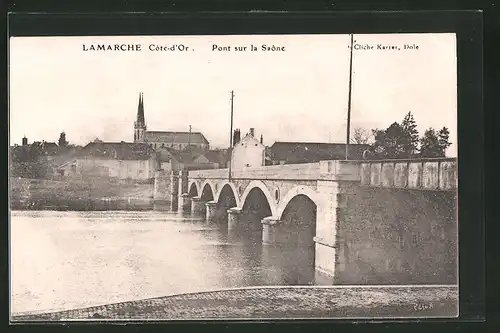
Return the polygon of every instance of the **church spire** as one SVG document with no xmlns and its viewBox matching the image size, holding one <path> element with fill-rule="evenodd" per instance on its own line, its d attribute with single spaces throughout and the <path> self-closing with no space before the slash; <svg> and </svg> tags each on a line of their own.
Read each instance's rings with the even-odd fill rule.
<svg viewBox="0 0 500 333">
<path fill-rule="evenodd" d="M 140 125 L 145 126 L 144 108 L 143 99 L 143 94 L 141 91 L 139 98 L 138 110 L 137 117 L 137 124 Z"/>
<path fill-rule="evenodd" d="M 143 142 L 144 138 L 145 131 L 147 130 L 145 121 L 144 110 L 143 93 L 141 92 L 139 96 L 139 99 L 137 115 L 137 119 L 134 123 L 134 142 Z"/>
</svg>

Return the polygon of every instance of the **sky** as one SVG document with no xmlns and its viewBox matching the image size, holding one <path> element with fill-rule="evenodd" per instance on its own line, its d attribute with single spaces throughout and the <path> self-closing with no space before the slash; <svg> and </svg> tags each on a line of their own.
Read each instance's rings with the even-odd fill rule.
<svg viewBox="0 0 500 333">
<path fill-rule="evenodd" d="M 345 143 L 349 77 L 350 35 L 333 35 L 181 36 L 44 37 L 14 37 L 10 39 L 9 69 L 10 144 L 20 144 L 24 135 L 31 141 L 57 141 L 62 130 L 70 143 L 83 145 L 96 138 L 106 141 L 132 141 L 139 94 L 143 91 L 145 114 L 148 130 L 167 131 L 188 131 L 191 124 L 193 131 L 202 132 L 213 147 L 226 148 L 229 144 L 231 91 L 234 91 L 234 128 L 240 128 L 243 135 L 253 126 L 258 137 L 262 134 L 266 145 L 279 141 L 322 142 Z M 456 155 L 457 101 L 456 39 L 454 34 L 374 34 L 354 36 L 351 121 L 351 128 L 386 128 L 395 121 L 400 122 L 410 110 L 413 114 L 421 136 L 427 128 L 449 127 L 452 155 Z M 83 51 L 99 44 L 141 44 L 141 51 Z M 149 51 L 151 45 L 162 46 L 183 45 L 189 49 L 182 51 Z M 261 51 L 262 44 L 284 47 L 284 51 Z M 395 45 L 399 50 L 378 50 L 377 45 Z M 231 46 L 230 51 L 213 50 L 214 46 Z M 248 46 L 245 51 L 235 51 L 235 46 Z M 418 46 L 418 49 L 405 49 L 404 44 Z M 252 44 L 258 51 L 249 51 Z M 361 49 L 368 45 L 374 49 Z"/>
</svg>

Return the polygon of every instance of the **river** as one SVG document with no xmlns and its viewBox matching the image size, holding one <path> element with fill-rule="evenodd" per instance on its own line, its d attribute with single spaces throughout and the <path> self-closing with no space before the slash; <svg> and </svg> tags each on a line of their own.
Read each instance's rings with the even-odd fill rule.
<svg viewBox="0 0 500 333">
<path fill-rule="evenodd" d="M 305 248 L 262 245 L 260 229 L 228 231 L 226 222 L 206 222 L 204 218 L 197 218 L 173 212 L 157 211 L 111 211 L 89 212 L 51 211 L 12 211 L 10 225 L 11 313 L 42 312 L 61 310 L 184 293 L 240 287 L 270 285 L 301 285 L 314 284 L 314 249 L 309 246 Z"/>
</svg>

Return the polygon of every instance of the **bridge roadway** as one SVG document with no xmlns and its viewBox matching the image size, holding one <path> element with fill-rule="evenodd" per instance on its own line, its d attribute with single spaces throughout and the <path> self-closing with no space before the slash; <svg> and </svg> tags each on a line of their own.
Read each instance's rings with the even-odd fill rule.
<svg viewBox="0 0 500 333">
<path fill-rule="evenodd" d="M 406 220 L 415 222 L 404 227 L 406 234 L 397 236 L 401 244 L 408 238 L 408 243 L 421 233 L 421 225 L 426 222 L 433 231 L 435 226 L 448 236 L 453 237 L 456 226 L 455 212 L 448 209 L 455 204 L 457 185 L 456 158 L 440 158 L 440 159 L 356 161 L 335 160 L 304 164 L 267 166 L 237 170 L 221 169 L 201 170 L 170 174 L 170 180 L 166 182 L 167 175 L 157 174 L 156 183 L 170 185 L 161 197 L 171 202 L 172 209 L 189 210 L 196 215 L 204 214 L 208 219 L 227 217 L 228 229 L 237 228 L 242 220 L 242 214 L 256 214 L 262 225 L 262 242 L 270 244 L 287 242 L 291 233 L 303 233 L 304 227 L 300 231 L 289 229 L 290 224 L 297 223 L 297 214 L 304 219 L 313 220 L 312 231 L 315 250 L 315 269 L 334 280 L 341 272 L 352 271 L 352 260 L 358 262 L 357 271 L 359 266 L 361 246 L 369 246 L 374 254 L 377 249 L 382 253 L 373 258 L 364 259 L 371 265 L 371 270 L 400 271 L 405 262 L 414 262 L 408 265 L 415 271 L 415 262 L 422 264 L 426 259 L 408 259 L 403 251 L 389 253 L 387 249 L 393 245 L 389 244 L 387 238 L 394 240 L 392 234 L 380 235 L 380 229 L 391 233 L 395 223 Z M 450 253 L 446 258 L 439 258 L 430 265 L 436 269 L 451 257 Z M 427 235 L 432 244 L 431 248 L 437 251 L 436 242 L 433 235 Z M 369 231 L 361 229 L 356 225 L 362 222 L 369 225 Z M 425 212 L 425 221 L 418 222 L 418 214 Z M 155 191 L 155 198 L 161 191 L 158 187 Z M 384 244 L 378 247 L 372 247 L 376 242 Z M 407 257 L 415 257 L 415 253 L 410 253 Z"/>
</svg>

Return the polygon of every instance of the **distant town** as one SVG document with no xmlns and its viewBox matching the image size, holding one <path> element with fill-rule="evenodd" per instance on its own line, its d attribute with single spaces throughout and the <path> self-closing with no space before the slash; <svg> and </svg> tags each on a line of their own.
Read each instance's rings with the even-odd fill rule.
<svg viewBox="0 0 500 333">
<path fill-rule="evenodd" d="M 355 128 L 351 130 L 351 141 L 346 157 L 346 143 L 308 142 L 275 142 L 270 146 L 264 145 L 264 133 L 258 134 L 255 128 L 250 128 L 243 136 L 240 129 L 233 130 L 232 147 L 225 149 L 210 149 L 210 143 L 202 132 L 194 131 L 147 131 L 144 104 L 144 96 L 140 92 L 137 110 L 137 118 L 133 125 L 133 142 L 103 142 L 97 138 L 84 146 L 74 145 L 67 140 L 66 133 L 61 132 L 58 142 L 38 141 L 30 143 L 28 137 L 22 138 L 22 145 L 11 146 L 11 176 L 36 179 L 41 178 L 58 179 L 75 176 L 100 176 L 147 181 L 153 178 L 156 171 L 162 170 L 167 172 L 171 171 L 228 168 L 231 160 L 230 155 L 238 154 L 243 157 L 233 160 L 233 167 L 254 167 L 268 165 L 310 163 L 322 160 L 401 158 L 444 157 L 446 149 L 450 145 L 448 128 L 444 127 L 439 131 L 429 128 L 420 139 L 412 113 L 408 113 L 400 124 L 396 122 L 384 130 Z M 235 150 L 244 147 L 246 152 L 239 153 Z"/>
</svg>

